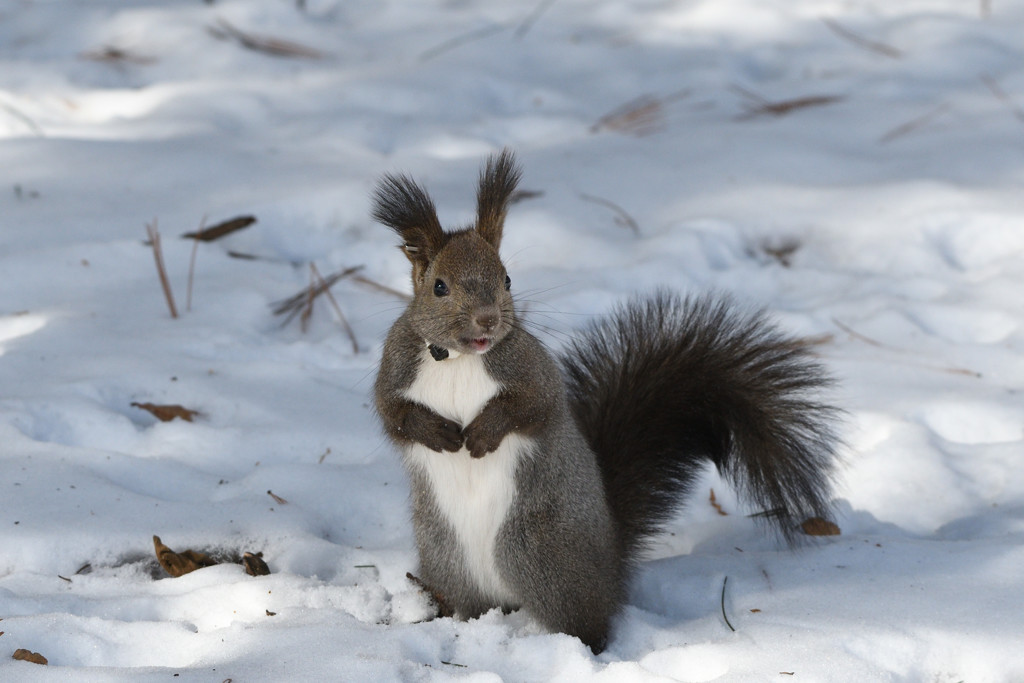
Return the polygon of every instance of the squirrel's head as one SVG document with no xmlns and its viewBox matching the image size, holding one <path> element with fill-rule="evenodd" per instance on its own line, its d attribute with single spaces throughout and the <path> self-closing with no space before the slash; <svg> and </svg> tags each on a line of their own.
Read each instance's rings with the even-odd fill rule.
<svg viewBox="0 0 1024 683">
<path fill-rule="evenodd" d="M 521 173 L 511 152 L 507 149 L 490 157 L 481 173 L 478 190 L 476 224 L 469 228 L 448 232 L 442 230 L 433 202 L 425 191 L 411 179 L 402 175 L 387 175 L 379 183 L 374 196 L 374 218 L 397 232 L 402 240 L 401 248 L 411 263 L 414 299 L 410 307 L 412 324 L 426 342 L 437 347 L 462 353 L 485 353 L 511 330 L 514 319 L 509 277 L 498 253 L 502 236 L 505 214 Z"/>
</svg>

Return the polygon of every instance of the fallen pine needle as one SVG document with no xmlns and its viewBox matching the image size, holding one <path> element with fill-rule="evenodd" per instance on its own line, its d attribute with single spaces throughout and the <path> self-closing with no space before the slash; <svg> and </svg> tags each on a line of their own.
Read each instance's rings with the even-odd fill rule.
<svg viewBox="0 0 1024 683">
<path fill-rule="evenodd" d="M 733 633 L 737 630 L 732 625 L 728 618 L 725 607 L 725 600 L 726 588 L 728 580 L 728 575 L 724 579 L 721 594 L 720 604 L 723 617 L 726 624 Z"/>
<path fill-rule="evenodd" d="M 642 95 L 619 106 L 601 117 L 590 128 L 590 133 L 596 133 L 604 130 L 608 130 L 642 137 L 657 132 L 662 128 L 665 106 L 672 102 L 686 98 L 690 95 L 690 89 L 684 89 L 662 97 L 650 95 Z"/>
<path fill-rule="evenodd" d="M 233 40 L 243 47 L 255 51 L 277 57 L 292 58 L 319 59 L 324 57 L 325 53 L 315 49 L 290 41 L 248 33 L 242 31 L 223 18 L 219 18 L 216 26 L 209 27 L 209 32 L 217 38 Z"/>
<path fill-rule="evenodd" d="M 832 320 L 834 324 L 853 338 L 875 347 L 897 353 L 901 353 L 905 354 L 913 352 L 885 344 L 864 335 L 860 333 L 833 317 Z M 946 366 L 940 366 L 924 363 L 913 363 L 914 366 L 934 371 L 977 378 L 983 377 L 981 373 L 976 371 L 965 368 Z"/>
</svg>

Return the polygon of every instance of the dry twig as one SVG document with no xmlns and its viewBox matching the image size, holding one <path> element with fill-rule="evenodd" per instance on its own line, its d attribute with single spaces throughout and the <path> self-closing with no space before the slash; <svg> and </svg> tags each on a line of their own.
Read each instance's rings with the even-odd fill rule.
<svg viewBox="0 0 1024 683">
<path fill-rule="evenodd" d="M 198 250 L 198 246 L 200 239 L 198 235 L 203 232 L 203 227 L 207 218 L 204 216 L 200 223 L 200 228 L 197 233 L 193 233 L 193 246 L 190 257 L 187 285 L 186 311 L 191 311 L 192 296 L 194 279 L 195 266 Z"/>
<path fill-rule="evenodd" d="M 950 109 L 950 105 L 944 103 L 926 113 L 894 128 L 883 135 L 879 140 L 879 144 L 884 144 L 896 139 L 904 136 L 924 126 Z"/>
<path fill-rule="evenodd" d="M 281 326 L 286 326 L 292 319 L 310 305 L 313 300 L 340 280 L 352 276 L 365 267 L 361 265 L 344 269 L 321 279 L 319 283 L 313 282 L 307 287 L 291 297 L 272 303 L 272 310 L 275 315 L 281 315 L 288 314 Z"/>
<path fill-rule="evenodd" d="M 419 57 L 419 62 L 426 62 L 463 45 L 483 39 L 505 30 L 506 26 L 499 24 L 476 29 L 447 40 L 421 53 Z"/>
<path fill-rule="evenodd" d="M 832 317 L 832 322 L 842 330 L 851 336 L 869 345 L 881 348 L 886 348 L 885 344 L 857 332 L 834 317 Z"/>
<path fill-rule="evenodd" d="M 902 354 L 912 353 L 909 351 L 888 345 L 866 336 L 860 333 L 833 317 L 832 322 L 838 327 L 852 337 L 872 346 Z M 913 363 L 914 366 L 934 371 L 977 378 L 979 378 L 983 375 L 979 372 L 964 368 L 943 366 L 938 366 L 925 363 Z"/>
<path fill-rule="evenodd" d="M 581 199 L 603 206 L 612 210 L 616 214 L 615 221 L 616 224 L 628 228 L 636 235 L 640 235 L 640 228 L 636 221 L 620 206 L 609 200 L 599 197 L 583 193 L 578 194 Z"/>
<path fill-rule="evenodd" d="M 172 318 L 178 318 L 178 315 L 169 281 L 164 263 L 159 232 L 157 228 L 157 221 L 155 218 L 153 223 L 146 226 L 147 232 L 153 251 L 159 278 L 170 312 Z"/>
<path fill-rule="evenodd" d="M 780 117 L 801 109 L 828 105 L 843 101 L 845 97 L 837 95 L 813 95 L 777 101 L 770 101 L 747 89 L 735 84 L 730 88 L 757 104 L 745 106 L 746 112 L 737 119 L 746 120 L 765 115 Z"/>
<path fill-rule="evenodd" d="M 1008 106 L 1015 117 L 1019 120 L 1024 121 L 1024 109 L 1017 105 L 1001 87 L 996 80 L 987 74 L 982 74 L 980 79 L 992 92 L 998 99 Z"/>
<path fill-rule="evenodd" d="M 392 288 L 360 275 L 355 275 L 352 279 L 356 282 L 406 301 L 411 301 L 412 296 L 406 293 Z"/>
<path fill-rule="evenodd" d="M 325 281 L 312 261 L 310 264 L 311 271 L 317 282 L 323 289 L 323 291 L 334 309 L 340 323 L 345 331 L 351 342 L 354 354 L 359 354 L 359 346 L 354 332 L 329 288 L 325 286 Z"/>
<path fill-rule="evenodd" d="M 825 25 L 837 35 L 858 46 L 890 58 L 897 59 L 902 58 L 903 53 L 898 49 L 880 42 L 868 39 L 858 34 L 843 26 L 834 20 L 827 18 L 821 20 Z"/>
<path fill-rule="evenodd" d="M 513 36 L 517 39 L 522 39 L 525 35 L 547 10 L 554 4 L 556 0 L 542 0 L 516 29 Z"/>
<path fill-rule="evenodd" d="M 45 137 L 44 131 L 33 119 L 12 105 L 0 101 L 0 108 L 26 125 L 32 133 L 39 137 Z"/>
<path fill-rule="evenodd" d="M 208 26 L 208 31 L 217 38 L 233 40 L 243 47 L 255 51 L 277 57 L 291 58 L 320 59 L 326 56 L 324 52 L 297 43 L 268 36 L 262 36 L 241 31 L 225 19 L 219 18 L 216 26 Z"/>
<path fill-rule="evenodd" d="M 112 46 L 105 46 L 101 48 L 80 53 L 79 58 L 91 61 L 103 62 L 118 65 L 124 64 L 145 65 L 153 64 L 158 60 L 149 56 L 136 54 L 128 50 Z"/>
<path fill-rule="evenodd" d="M 802 244 L 798 239 L 790 237 L 785 237 L 780 240 L 774 241 L 769 238 L 764 239 L 760 245 L 761 251 L 784 267 L 789 269 L 792 265 L 792 256 L 801 248 Z"/>
<path fill-rule="evenodd" d="M 308 325 L 313 313 L 313 306 L 315 298 L 314 294 L 316 282 L 314 271 L 310 268 L 310 284 L 306 293 L 307 294 L 300 318 L 300 329 L 304 334 L 308 329 Z"/>
</svg>

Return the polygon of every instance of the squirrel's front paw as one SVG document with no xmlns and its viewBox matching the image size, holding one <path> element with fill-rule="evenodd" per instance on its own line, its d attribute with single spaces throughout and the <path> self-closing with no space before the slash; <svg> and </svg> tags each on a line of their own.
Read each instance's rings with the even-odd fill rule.
<svg viewBox="0 0 1024 683">
<path fill-rule="evenodd" d="M 475 420 L 462 431 L 466 446 L 472 458 L 480 458 L 496 450 L 507 434 L 491 428 L 477 420 Z"/>
<path fill-rule="evenodd" d="M 456 423 L 431 412 L 423 411 L 418 411 L 409 415 L 406 420 L 402 430 L 404 437 L 424 445 L 431 450 L 442 452 L 455 452 L 462 448 L 464 439 L 460 426 Z"/>
<path fill-rule="evenodd" d="M 439 417 L 428 429 L 421 440 L 422 443 L 432 450 L 442 452 L 454 452 L 460 450 L 463 445 L 463 434 L 458 424 Z"/>
</svg>

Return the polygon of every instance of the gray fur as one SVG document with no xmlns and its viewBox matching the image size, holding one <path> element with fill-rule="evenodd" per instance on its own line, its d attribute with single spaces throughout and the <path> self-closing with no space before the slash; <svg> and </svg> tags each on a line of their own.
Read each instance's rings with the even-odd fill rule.
<svg viewBox="0 0 1024 683">
<path fill-rule="evenodd" d="M 443 233 L 426 192 L 404 176 L 387 176 L 378 188 L 374 216 L 398 232 L 413 269 L 414 299 L 388 333 L 375 386 L 376 407 L 386 434 L 402 448 L 410 477 L 413 522 L 420 561 L 420 577 L 460 618 L 473 618 L 492 608 L 526 609 L 549 629 L 576 635 L 597 653 L 605 647 L 612 618 L 624 603 L 630 571 L 646 540 L 678 506 L 704 461 L 710 459 L 753 500 L 774 506 L 774 521 L 788 538 L 793 514 L 826 513 L 836 441 L 828 423 L 834 411 L 810 395 L 828 380 L 801 346 L 759 318 L 730 314 L 726 302 L 679 300 L 668 293 L 633 303 L 583 336 L 560 366 L 540 342 L 521 327 L 498 252 L 506 209 L 520 175 L 511 152 L 505 151 L 489 160 L 481 175 L 476 227 Z M 453 488 L 441 473 L 471 471 L 477 458 L 500 458 L 490 463 L 513 463 L 509 481 L 488 479 L 478 491 L 513 491 L 509 506 L 485 504 L 501 522 L 479 547 L 463 546 L 473 519 L 462 488 Z M 465 424 L 435 412 L 463 388 L 480 396 Z M 428 344 L 455 355 L 484 353 L 468 362 L 473 374 L 462 375 L 452 360 L 432 360 L 425 350 Z M 480 557 L 492 568 L 481 574 Z"/>
</svg>

